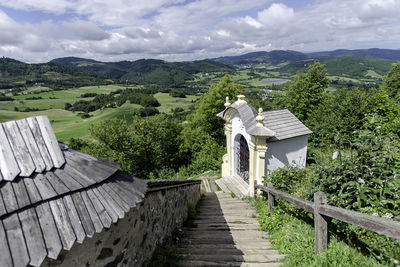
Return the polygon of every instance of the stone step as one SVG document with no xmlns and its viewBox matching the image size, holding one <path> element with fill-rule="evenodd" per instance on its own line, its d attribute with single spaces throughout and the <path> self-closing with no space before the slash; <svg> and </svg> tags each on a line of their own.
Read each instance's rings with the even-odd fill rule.
<svg viewBox="0 0 400 267">
<path fill-rule="evenodd" d="M 282 259 L 286 256 L 284 255 L 231 255 L 227 254 L 227 255 L 223 254 L 217 255 L 202 255 L 182 254 L 184 260 L 191 260 L 212 261 L 217 261 L 215 262 L 221 261 L 252 262 L 258 262 L 263 263 L 274 262 Z"/>
<path fill-rule="evenodd" d="M 190 260 L 183 260 L 179 262 L 178 262 L 176 266 L 179 267 L 189 267 L 187 266 L 196 267 L 209 267 L 207 266 L 214 267 L 228 267 L 226 266 L 239 267 L 278 267 L 282 265 L 281 263 L 272 263 L 274 262 L 266 263 L 260 263 L 240 262 L 232 262 L 222 261 L 220 262 L 210 261 Z"/>
<path fill-rule="evenodd" d="M 187 248 L 177 248 L 177 250 L 178 254 L 193 255 L 279 255 L 279 252 L 277 250 L 269 249 L 253 249 L 223 248 L 198 248 L 194 250 L 195 249 Z"/>
<path fill-rule="evenodd" d="M 198 213 L 198 214 L 197 218 L 201 219 L 211 217 L 217 217 L 232 216 L 230 217 L 237 216 L 244 216 L 252 218 L 254 218 L 256 217 L 256 213 L 252 211 L 210 211 L 208 212 L 204 212 Z"/>
<path fill-rule="evenodd" d="M 241 216 L 241 214 L 235 215 L 229 215 L 227 214 L 223 216 L 200 216 L 202 215 L 196 216 L 196 219 L 192 222 L 200 221 L 200 220 L 212 222 L 214 221 L 231 222 L 235 222 L 240 223 L 241 221 L 244 222 L 252 222 L 257 223 L 257 219 L 256 218 Z"/>
<path fill-rule="evenodd" d="M 257 238 L 270 237 L 265 232 L 257 230 L 236 230 L 214 231 L 208 231 L 206 230 L 202 231 L 190 230 L 186 232 L 184 232 L 184 236 L 186 237 L 195 238 L 199 237 L 200 238 L 204 238 L 213 237 L 215 238 L 222 237 L 220 238 L 233 237 L 234 239 L 239 238 Z"/>
<path fill-rule="evenodd" d="M 250 245 L 257 246 L 261 246 L 266 248 L 270 248 L 271 245 L 269 241 L 265 239 L 244 238 L 233 240 L 234 239 L 230 237 L 224 238 L 211 238 L 213 237 L 205 238 L 191 238 L 185 237 L 180 240 L 181 244 L 193 244 L 229 244 L 243 246 L 245 247 Z"/>
<path fill-rule="evenodd" d="M 199 249 L 238 249 L 244 251 L 242 250 L 250 249 L 267 250 L 271 249 L 271 244 L 266 239 L 266 242 L 261 242 L 244 244 L 183 244 L 185 245 L 179 244 L 177 248 L 181 248 L 192 249 L 196 250 Z"/>
<path fill-rule="evenodd" d="M 215 231 L 234 230 L 243 230 L 241 231 L 250 230 L 259 230 L 261 229 L 259 225 L 257 224 L 247 224 L 243 225 L 239 224 L 234 225 L 220 224 L 199 224 L 195 226 L 197 227 L 187 228 L 183 228 L 184 231 L 205 231 L 203 230 L 210 231 Z"/>
</svg>

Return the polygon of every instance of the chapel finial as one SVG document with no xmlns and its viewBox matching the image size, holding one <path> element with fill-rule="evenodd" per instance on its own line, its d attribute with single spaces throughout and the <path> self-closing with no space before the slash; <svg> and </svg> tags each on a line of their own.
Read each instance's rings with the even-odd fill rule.
<svg viewBox="0 0 400 267">
<path fill-rule="evenodd" d="M 225 101 L 224 105 L 227 109 L 231 104 L 229 101 L 229 96 L 226 96 L 226 103 Z"/>
<path fill-rule="evenodd" d="M 260 107 L 258 111 L 258 116 L 256 118 L 257 123 L 256 126 L 258 127 L 262 127 L 264 126 L 263 123 L 264 118 L 262 114 L 263 110 L 261 107 Z"/>
<path fill-rule="evenodd" d="M 245 104 L 248 103 L 244 100 L 245 96 L 243 95 L 238 95 L 237 98 L 238 96 L 238 100 L 234 103 L 240 106 L 241 104 Z"/>
</svg>

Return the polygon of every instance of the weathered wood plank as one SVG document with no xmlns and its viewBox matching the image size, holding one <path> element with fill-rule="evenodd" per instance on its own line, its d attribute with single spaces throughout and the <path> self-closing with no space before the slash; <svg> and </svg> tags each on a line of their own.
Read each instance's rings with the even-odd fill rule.
<svg viewBox="0 0 400 267">
<path fill-rule="evenodd" d="M 67 173 L 68 172 L 63 169 L 56 169 L 54 172 L 55 176 L 56 174 L 70 190 L 73 191 L 80 189 L 84 186 L 81 184 Z"/>
<path fill-rule="evenodd" d="M 82 153 L 73 152 L 69 151 L 65 151 L 66 159 L 67 164 L 72 168 L 78 170 L 81 174 L 94 180 L 98 183 L 108 178 L 118 170 L 115 167 L 113 168 L 108 167 L 99 160 L 95 159 L 90 160 L 84 157 L 82 157 Z"/>
<path fill-rule="evenodd" d="M 103 205 L 97 197 L 97 195 L 90 189 L 86 191 L 102 223 L 105 228 L 109 228 L 112 222 L 112 218 L 111 217 L 107 212 Z"/>
<path fill-rule="evenodd" d="M 14 191 L 12 187 L 11 182 L 7 182 L 1 187 L 0 191 L 3 198 L 4 204 L 8 213 L 12 212 L 18 209 L 18 204 L 15 196 Z"/>
<path fill-rule="evenodd" d="M 24 238 L 23 232 L 20 225 L 17 214 L 14 213 L 9 216 L 3 220 L 4 227 L 7 237 L 8 243 L 10 250 L 14 266 L 27 266 L 30 261 L 29 255 L 27 250 Z"/>
<path fill-rule="evenodd" d="M 20 177 L 18 177 L 11 183 L 13 187 L 16 198 L 19 208 L 22 208 L 30 204 L 30 200 L 23 181 Z"/>
<path fill-rule="evenodd" d="M 86 235 L 84 229 L 83 229 L 81 220 L 75 207 L 74 201 L 72 199 L 70 195 L 67 195 L 63 197 L 65 205 L 70 221 L 75 233 L 77 240 L 78 243 L 82 243 Z"/>
<path fill-rule="evenodd" d="M 327 200 L 325 195 L 321 192 L 315 192 L 314 195 L 314 219 L 315 241 L 315 251 L 318 255 L 319 254 L 323 252 L 327 249 L 328 245 L 328 223 L 325 217 L 326 216 L 323 216 L 319 213 L 321 205 L 325 205 Z"/>
<path fill-rule="evenodd" d="M 273 212 L 274 210 L 274 196 L 270 193 L 268 191 L 268 210 L 269 212 Z M 272 189 L 273 187 L 272 183 L 270 182 L 268 182 L 267 187 Z"/>
<path fill-rule="evenodd" d="M 124 212 L 128 212 L 130 209 L 129 205 L 126 202 L 122 197 L 121 195 L 115 193 L 115 192 L 112 188 L 108 183 L 104 183 L 103 185 L 102 183 L 102 187 L 112 198 L 123 210 Z"/>
<path fill-rule="evenodd" d="M 41 230 L 39 222 L 35 210 L 31 208 L 32 209 L 27 209 L 18 213 L 18 214 L 22 227 L 26 243 L 30 258 L 29 264 L 33 266 L 40 266 L 47 254 L 43 236 Z"/>
<path fill-rule="evenodd" d="M 99 188 L 93 188 L 92 190 L 95 194 L 97 198 L 101 203 L 111 218 L 113 223 L 116 223 L 118 220 L 118 215 L 114 209 L 110 204 L 105 198 L 106 197 L 102 195 L 104 194 L 97 189 Z"/>
<path fill-rule="evenodd" d="M 2 223 L 0 220 L 0 266 L 8 267 L 12 267 L 13 266 L 11 253 L 9 249 L 8 243 L 6 238 L 6 234 Z"/>
<path fill-rule="evenodd" d="M 127 190 L 131 191 L 133 194 L 137 195 L 143 199 L 147 190 L 147 183 L 144 181 L 140 179 L 135 178 L 123 172 L 118 172 L 115 178 L 118 183 L 118 185 L 120 185 Z"/>
<path fill-rule="evenodd" d="M 62 152 L 59 146 L 47 116 L 37 116 L 36 119 L 40 128 L 43 138 L 50 155 L 53 162 L 55 168 L 60 168 L 65 162 L 65 160 Z"/>
<path fill-rule="evenodd" d="M 58 195 L 60 195 L 70 191 L 59 177 L 52 172 L 48 172 L 45 174 L 44 175 L 50 183 L 55 191 L 56 191 Z"/>
<path fill-rule="evenodd" d="M 40 152 L 42 158 L 45 164 L 45 170 L 49 171 L 50 170 L 54 167 L 54 165 L 44 140 L 38 123 L 35 117 L 30 117 L 26 119 L 32 132 L 34 138 Z"/>
<path fill-rule="evenodd" d="M 327 205 L 322 205 L 319 209 L 320 213 L 329 217 L 334 218 L 347 223 L 353 224 L 386 236 L 400 240 L 400 223 L 390 220 L 362 213 L 331 206 Z"/>
<path fill-rule="evenodd" d="M 117 183 L 112 177 L 109 181 L 108 185 L 112 188 L 112 190 L 122 198 L 124 199 L 124 200 L 129 206 L 131 208 L 135 207 L 137 202 L 140 201 L 138 197 L 121 189 L 117 184 Z"/>
<path fill-rule="evenodd" d="M 4 204 L 1 192 L 0 190 L 0 216 L 1 216 L 7 213 L 6 208 Z"/>
<path fill-rule="evenodd" d="M 35 178 L 22 178 L 23 181 L 25 185 L 25 187 L 28 193 L 31 203 L 35 203 L 41 201 L 42 199 L 38 190 L 33 180 Z"/>
<path fill-rule="evenodd" d="M 81 184 L 86 187 L 90 186 L 96 183 L 96 181 L 79 172 L 79 171 L 72 166 L 70 162 L 64 166 L 64 171 L 65 171 L 72 177 Z"/>
<path fill-rule="evenodd" d="M 45 242 L 47 250 L 47 256 L 52 259 L 57 259 L 58 256 L 62 249 L 62 243 L 60 239 L 58 231 L 48 202 L 43 203 L 38 205 L 35 209 L 37 213 Z"/>
<path fill-rule="evenodd" d="M 116 180 L 113 180 L 113 185 L 120 190 L 126 193 L 127 196 L 131 199 L 132 199 L 132 202 L 136 203 L 141 202 L 144 196 L 141 196 L 140 193 L 136 192 L 132 190 L 131 190 L 119 180 L 118 179 L 114 179 Z"/>
<path fill-rule="evenodd" d="M 70 220 L 63 202 L 62 199 L 58 199 L 50 201 L 49 202 L 50 206 L 60 237 L 63 247 L 63 249 L 68 250 L 70 250 L 76 240 L 76 236 L 75 235 L 72 227 L 69 221 Z"/>
<path fill-rule="evenodd" d="M 53 188 L 50 183 L 47 179 L 43 174 L 37 174 L 34 178 L 33 180 L 43 200 L 44 199 L 48 199 L 57 196 L 57 193 Z"/>
<path fill-rule="evenodd" d="M 103 203 L 107 202 L 107 203 L 116 213 L 121 220 L 124 216 L 124 212 L 123 208 L 121 208 L 120 204 L 117 203 L 111 196 L 102 186 L 95 187 L 99 192 L 101 195 L 103 199 Z"/>
<path fill-rule="evenodd" d="M 314 203 L 310 201 L 302 199 L 298 197 L 294 196 L 291 195 L 278 190 L 262 186 L 257 185 L 256 188 L 268 193 L 268 192 L 289 202 L 309 212 L 313 213 L 314 211 Z"/>
<path fill-rule="evenodd" d="M 34 172 L 36 168 L 28 149 L 23 138 L 15 121 L 11 121 L 3 123 L 4 130 L 7 136 L 17 163 L 21 171 L 19 175 L 21 176 L 28 177 Z"/>
<path fill-rule="evenodd" d="M 86 191 L 82 191 L 81 194 L 81 196 L 85 205 L 87 209 L 94 227 L 96 233 L 100 233 L 103 229 L 103 226 L 99 217 Z"/>
<path fill-rule="evenodd" d="M 2 175 L 3 180 L 11 181 L 21 172 L 18 165 L 14 155 L 12 149 L 5 132 L 2 124 L 0 124 L 0 148 L 1 146 L 0 153 L 0 168 Z"/>
<path fill-rule="evenodd" d="M 21 134 L 24 140 L 35 166 L 35 172 L 42 172 L 45 170 L 46 166 L 41 154 L 38 146 L 26 119 L 22 119 L 17 121 L 16 122 L 19 128 Z"/>
<path fill-rule="evenodd" d="M 77 158 L 81 158 L 85 159 L 89 161 L 99 162 L 101 165 L 103 170 L 109 170 L 109 172 L 113 173 L 118 170 L 119 170 L 120 166 L 117 163 L 113 162 L 87 154 L 77 151 L 71 149 L 68 151 L 66 151 L 65 156 L 74 159 L 75 157 Z"/>
<path fill-rule="evenodd" d="M 80 192 L 76 192 L 71 195 L 72 198 L 80 219 L 83 227 L 87 236 L 91 238 L 94 234 L 95 233 L 95 229 L 89 214 L 86 208 L 86 206 L 81 196 Z"/>
</svg>

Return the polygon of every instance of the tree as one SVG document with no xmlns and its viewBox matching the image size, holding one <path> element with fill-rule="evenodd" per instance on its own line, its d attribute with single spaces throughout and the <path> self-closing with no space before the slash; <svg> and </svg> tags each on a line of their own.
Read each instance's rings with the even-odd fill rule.
<svg viewBox="0 0 400 267">
<path fill-rule="evenodd" d="M 242 92 L 242 86 L 233 83 L 231 76 L 227 74 L 223 77 L 219 83 L 215 83 L 211 85 L 209 91 L 202 96 L 200 100 L 196 102 L 195 109 L 193 113 L 189 115 L 188 122 L 185 126 L 183 132 L 184 143 L 183 145 L 185 150 L 189 150 L 193 152 L 199 152 L 205 143 L 210 139 L 220 145 L 224 145 L 224 131 L 223 127 L 224 123 L 222 119 L 216 116 L 216 114 L 223 110 L 226 97 L 233 99 Z"/>
<path fill-rule="evenodd" d="M 394 97 L 397 96 L 400 90 L 400 62 L 399 62 L 394 66 L 393 66 L 391 70 L 385 76 L 384 75 L 382 88 L 384 88 L 388 93 L 390 97 Z"/>
<path fill-rule="evenodd" d="M 155 174 L 164 168 L 177 170 L 181 165 L 181 161 L 179 150 L 181 126 L 178 122 L 167 115 L 163 114 L 147 118 L 134 117 L 132 124 L 128 124 L 125 120 L 115 119 L 106 120 L 99 124 L 90 128 L 91 135 L 97 140 L 97 145 L 90 145 L 85 151 L 97 156 L 104 157 L 110 160 L 118 162 L 121 166 L 121 169 L 141 178 L 148 178 L 151 173 Z"/>
<path fill-rule="evenodd" d="M 305 123 L 311 114 L 318 106 L 322 102 L 323 98 L 324 90 L 329 86 L 329 81 L 327 77 L 326 66 L 317 62 L 312 65 L 306 68 L 306 73 L 297 73 L 295 80 L 287 90 L 287 106 L 298 118 Z"/>
</svg>

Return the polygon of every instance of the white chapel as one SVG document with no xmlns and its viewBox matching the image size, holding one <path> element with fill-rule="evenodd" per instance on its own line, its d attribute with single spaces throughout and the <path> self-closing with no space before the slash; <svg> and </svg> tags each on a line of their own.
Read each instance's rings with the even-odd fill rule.
<svg viewBox="0 0 400 267">
<path fill-rule="evenodd" d="M 245 96 L 239 95 L 237 101 L 231 104 L 226 98 L 225 109 L 217 115 L 221 117 L 225 120 L 225 129 L 227 152 L 223 157 L 222 172 L 223 180 L 226 176 L 237 181 L 242 185 L 244 194 L 254 196 L 254 183 L 262 184 L 264 176 L 279 168 L 289 165 L 300 167 L 305 167 L 307 151 L 308 135 L 312 133 L 308 128 L 287 109 L 264 111 L 260 108 L 258 112 L 244 100 Z"/>
</svg>

